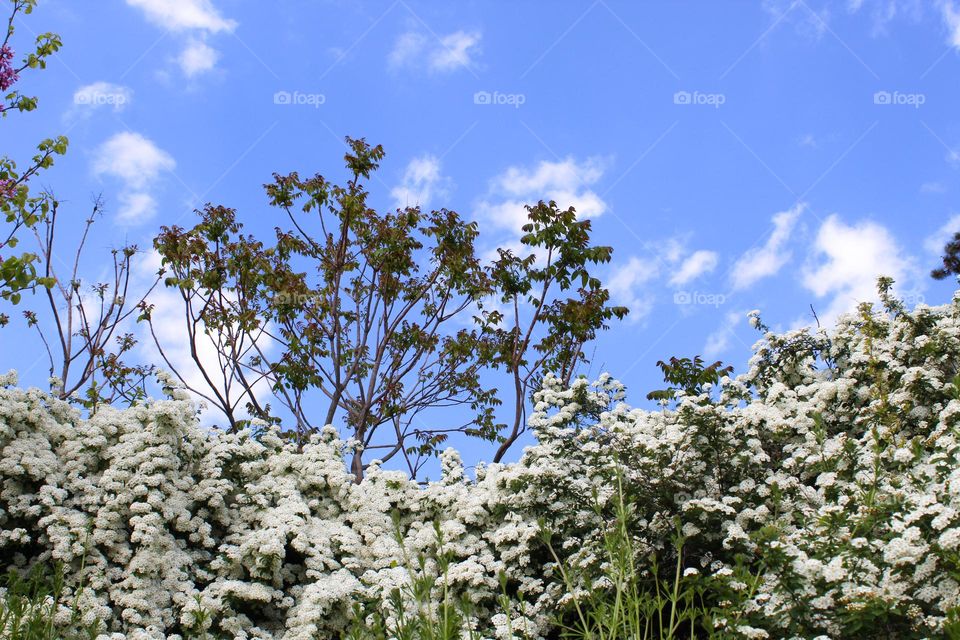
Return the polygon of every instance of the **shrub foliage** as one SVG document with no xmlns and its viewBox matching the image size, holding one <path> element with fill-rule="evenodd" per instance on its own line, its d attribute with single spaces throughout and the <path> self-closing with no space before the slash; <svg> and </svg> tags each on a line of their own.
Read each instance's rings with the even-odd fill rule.
<svg viewBox="0 0 960 640">
<path fill-rule="evenodd" d="M 345 443 L 330 426 L 299 447 L 266 426 L 259 435 L 201 430 L 184 392 L 124 410 L 105 408 L 85 420 L 75 408 L 41 391 L 17 389 L 11 374 L 0 392 L 0 556 L 7 568 L 28 574 L 36 564 L 60 563 L 64 577 L 60 606 L 68 623 L 74 604 L 86 613 L 80 623 L 133 638 L 207 633 L 228 637 L 337 637 L 367 618 L 388 629 L 407 613 L 395 593 L 416 589 L 418 606 L 458 601 L 469 605 L 455 621 L 488 637 L 546 637 L 613 609 L 625 566 L 641 581 L 677 573 L 671 588 L 688 606 L 651 608 L 662 626 L 681 621 L 700 638 L 895 638 L 958 637 L 960 594 L 960 439 L 960 294 L 948 305 L 909 311 L 887 294 L 889 282 L 882 282 L 884 305 L 844 317 L 835 329 L 774 334 L 756 321 L 763 334 L 746 373 L 676 390 L 670 406 L 652 412 L 626 406 L 623 387 L 606 375 L 593 384 L 545 378 L 529 422 L 539 441 L 516 463 L 481 466 L 469 480 L 455 451 L 443 453 L 443 478 L 422 488 L 403 473 L 372 467 L 359 485 L 344 464 Z"/>
</svg>

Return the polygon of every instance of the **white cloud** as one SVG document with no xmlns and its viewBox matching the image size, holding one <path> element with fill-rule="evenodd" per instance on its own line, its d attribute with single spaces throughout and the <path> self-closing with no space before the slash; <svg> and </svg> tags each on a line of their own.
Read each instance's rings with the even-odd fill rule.
<svg viewBox="0 0 960 640">
<path fill-rule="evenodd" d="M 144 192 L 126 192 L 119 195 L 120 207 L 117 214 L 120 221 L 127 224 L 135 224 L 152 218 L 156 211 L 156 200 L 151 194 Z"/>
<path fill-rule="evenodd" d="M 440 73 L 450 72 L 462 68 L 469 68 L 475 64 L 474 57 L 479 54 L 481 35 L 478 31 L 467 32 L 460 30 L 441 37 L 437 40 L 416 31 L 406 31 L 399 36 L 388 56 L 388 63 L 391 68 L 424 68 L 431 72 Z"/>
<path fill-rule="evenodd" d="M 94 164 L 95 175 L 109 175 L 120 178 L 130 186 L 137 188 L 142 188 L 157 178 L 161 172 L 174 170 L 175 162 L 171 156 L 159 148 L 150 140 L 140 134 L 131 132 L 122 132 L 113 136 L 100 146 L 97 152 Z"/>
<path fill-rule="evenodd" d="M 865 13 L 869 14 L 872 23 L 871 33 L 874 37 L 887 35 L 889 26 L 895 19 L 906 18 L 916 22 L 922 17 L 924 0 L 849 0 L 848 6 L 849 13 L 855 13 L 866 7 Z"/>
<path fill-rule="evenodd" d="M 605 168 L 602 162 L 596 158 L 589 159 L 583 163 L 578 163 L 569 156 L 566 160 L 554 162 L 544 161 L 539 163 L 535 169 L 531 170 L 520 167 L 510 167 L 502 174 L 495 179 L 495 185 L 511 195 L 520 195 L 569 185 L 594 184 L 602 175 Z"/>
<path fill-rule="evenodd" d="M 703 274 L 713 270 L 717 266 L 718 256 L 714 251 L 699 250 L 691 253 L 686 247 L 684 239 L 680 237 L 671 237 L 647 245 L 645 256 L 631 256 L 625 263 L 621 263 L 612 270 L 605 283 L 615 301 L 632 309 L 627 321 L 635 322 L 644 318 L 652 311 L 655 300 L 654 284 L 667 282 L 674 286 L 684 284 Z M 673 274 L 667 279 L 667 273 Z"/>
<path fill-rule="evenodd" d="M 688 256 L 681 264 L 679 270 L 672 275 L 669 281 L 671 285 L 678 286 L 684 285 L 702 275 L 713 271 L 717 265 L 718 261 L 718 255 L 716 252 L 704 250 L 698 250 Z"/>
<path fill-rule="evenodd" d="M 519 234 L 522 226 L 527 220 L 527 214 L 524 206 L 529 202 L 513 200 L 508 200 L 496 203 L 483 202 L 478 205 L 478 215 L 486 221 L 497 227 L 510 230 Z"/>
<path fill-rule="evenodd" d="M 181 53 L 177 60 L 180 67 L 184 74 L 188 77 L 193 77 L 199 74 L 210 71 L 215 68 L 219 55 L 217 51 L 202 41 L 198 40 L 192 40 Z"/>
<path fill-rule="evenodd" d="M 147 20 L 163 29 L 185 35 L 187 39 L 183 49 L 175 60 L 185 75 L 191 78 L 214 69 L 220 53 L 205 42 L 206 36 L 223 32 L 230 33 L 237 27 L 236 21 L 224 18 L 209 0 L 126 0 L 127 4 L 142 11 Z"/>
<path fill-rule="evenodd" d="M 806 204 L 800 202 L 791 209 L 775 214 L 772 219 L 774 226 L 774 230 L 762 247 L 750 249 L 739 258 L 732 269 L 732 285 L 735 290 L 747 288 L 762 279 L 776 274 L 791 259 L 791 252 L 784 247 L 789 239 L 799 217 L 806 209 Z"/>
<path fill-rule="evenodd" d="M 725 315 L 721 323 L 717 329 L 708 336 L 703 349 L 703 354 L 704 358 L 711 359 L 716 358 L 729 348 L 731 340 L 734 336 L 736 327 L 748 316 L 746 311 L 737 310 L 729 312 Z"/>
<path fill-rule="evenodd" d="M 948 44 L 957 49 L 960 49 L 960 11 L 952 0 L 942 0 L 941 7 L 942 18 L 948 31 Z"/>
<path fill-rule="evenodd" d="M 426 207 L 435 196 L 443 197 L 447 194 L 449 181 L 441 176 L 439 159 L 435 156 L 427 154 L 411 160 L 406 167 L 402 182 L 391 190 L 391 195 L 394 199 L 397 207 L 417 206 Z"/>
<path fill-rule="evenodd" d="M 614 268 L 605 283 L 614 301 L 627 307 L 631 310 L 626 319 L 632 323 L 640 320 L 649 314 L 653 305 L 652 295 L 641 293 L 640 289 L 652 281 L 660 273 L 656 259 L 644 259 L 634 256 L 625 263 Z"/>
<path fill-rule="evenodd" d="M 680 236 L 675 236 L 662 241 L 657 244 L 657 252 L 661 255 L 661 259 L 671 264 L 675 263 L 682 259 L 687 252 L 686 243 L 686 239 Z"/>
<path fill-rule="evenodd" d="M 476 205 L 476 218 L 484 225 L 504 234 L 496 246 L 526 255 L 530 250 L 519 243 L 522 225 L 528 221 L 524 205 L 531 205 L 541 200 L 554 200 L 561 209 L 572 205 L 581 219 L 599 217 L 608 210 L 608 205 L 593 188 L 604 175 L 607 163 L 603 158 L 593 157 L 582 160 L 569 157 L 558 161 L 543 161 L 531 166 L 511 166 L 491 180 L 488 196 Z M 649 314 L 655 301 L 653 290 L 654 282 L 677 284 L 687 282 L 716 268 L 719 259 L 715 252 L 703 250 L 690 252 L 683 237 L 670 237 L 644 245 L 642 254 L 616 260 L 605 282 L 613 300 L 630 308 L 629 322 L 637 322 Z M 495 258 L 495 249 L 490 249 L 484 255 Z"/>
<path fill-rule="evenodd" d="M 826 310 L 822 313 L 818 312 L 820 318 L 828 324 L 833 322 L 840 313 L 854 310 L 860 302 L 877 300 L 876 284 L 878 276 L 889 276 L 896 280 L 900 289 L 905 284 L 915 279 L 916 269 L 911 258 L 903 253 L 890 231 L 878 223 L 867 221 L 849 225 L 845 223 L 836 215 L 831 215 L 821 226 L 816 237 L 809 261 L 803 271 L 802 284 L 818 298 L 831 297 Z"/>
<path fill-rule="evenodd" d="M 126 0 L 128 5 L 142 10 L 149 21 L 164 29 L 180 32 L 184 31 L 199 30 L 215 33 L 223 31 L 232 31 L 236 26 L 236 22 L 222 17 L 218 11 L 209 0 Z"/>
<path fill-rule="evenodd" d="M 941 255 L 945 246 L 960 229 L 960 214 L 955 214 L 943 225 L 935 232 L 926 238 L 924 244 L 924 248 L 930 253 L 936 256 Z"/>
<path fill-rule="evenodd" d="M 128 87 L 103 81 L 99 81 L 79 87 L 73 94 L 73 107 L 70 113 L 75 113 L 84 110 L 88 112 L 104 107 L 111 107 L 114 112 L 122 111 L 132 100 L 132 90 Z"/>
<path fill-rule="evenodd" d="M 152 141 L 137 133 L 129 132 L 122 132 L 111 137 L 96 150 L 93 162 L 93 173 L 99 177 L 108 176 L 120 180 L 123 184 L 123 190 L 119 196 L 121 208 L 118 214 L 122 221 L 128 223 L 141 223 L 152 216 L 156 208 L 155 201 L 149 190 L 161 175 L 174 170 L 176 163 L 170 155 L 155 145 Z"/>
<path fill-rule="evenodd" d="M 423 50 L 426 45 L 426 37 L 420 33 L 414 32 L 405 32 L 399 36 L 388 56 L 388 62 L 390 66 L 395 68 L 405 66 L 413 63 Z"/>
<path fill-rule="evenodd" d="M 960 49 L 960 8 L 955 0 L 849 0 L 848 7 L 851 13 L 857 12 L 865 7 L 869 7 L 868 12 L 872 20 L 872 32 L 873 36 L 887 35 L 890 25 L 896 20 L 902 18 L 917 23 L 926 15 L 928 10 L 938 14 L 947 33 L 947 43 L 954 48 Z"/>
<path fill-rule="evenodd" d="M 781 22 L 793 24 L 795 33 L 800 36 L 813 40 L 819 40 L 827 32 L 830 19 L 829 9 L 825 6 L 819 10 L 815 10 L 805 3 L 794 0 L 763 0 L 762 8 L 768 13 L 773 25 Z"/>
<path fill-rule="evenodd" d="M 478 217 L 498 227 L 519 233 L 521 226 L 528 220 L 524 205 L 533 204 L 540 200 L 554 200 L 560 208 L 573 206 L 581 218 L 598 217 L 607 210 L 607 203 L 590 188 L 603 174 L 605 166 L 599 158 L 590 158 L 581 163 L 570 157 L 560 162 L 542 161 L 533 168 L 511 167 L 491 182 L 491 198 L 478 204 Z M 498 196 L 506 196 L 503 200 L 491 201 Z"/>
<path fill-rule="evenodd" d="M 441 38 L 441 46 L 431 53 L 429 59 L 429 66 L 431 70 L 443 72 L 453 70 L 459 67 L 470 67 L 473 63 L 471 56 L 479 53 L 479 44 L 481 37 L 480 32 L 473 32 L 457 31 Z"/>
</svg>

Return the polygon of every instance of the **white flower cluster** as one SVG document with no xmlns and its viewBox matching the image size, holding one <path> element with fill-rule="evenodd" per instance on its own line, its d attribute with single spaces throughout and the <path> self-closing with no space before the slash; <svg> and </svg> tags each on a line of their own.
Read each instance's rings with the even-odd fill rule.
<svg viewBox="0 0 960 640">
<path fill-rule="evenodd" d="M 422 572 L 438 574 L 443 562 L 450 588 L 473 603 L 477 627 L 540 638 L 571 598 L 544 540 L 546 536 L 584 589 L 603 588 L 604 559 L 599 543 L 621 491 L 629 502 L 637 558 L 670 554 L 675 535 L 684 538 L 683 579 L 707 583 L 724 607 L 716 625 L 739 638 L 855 637 L 866 621 L 878 621 L 892 638 L 939 637 L 960 621 L 960 296 L 950 305 L 907 312 L 895 307 L 845 317 L 833 332 L 765 334 L 746 373 L 699 396 L 681 396 L 675 408 L 649 412 L 626 406 L 623 386 L 605 374 L 591 386 L 582 379 L 567 389 L 548 377 L 536 398 L 531 423 L 539 441 L 515 464 L 481 466 L 470 481 L 455 451 L 443 454 L 443 479 L 422 487 L 401 473 L 374 468 L 362 484 L 353 484 L 342 460 L 348 445 L 329 426 L 299 449 L 268 429 L 263 435 L 212 433 L 197 426 L 193 407 L 184 399 L 160 400 L 123 410 L 105 409 L 88 418 L 38 389 L 20 390 L 12 373 L 0 378 L 0 569 L 27 569 L 37 563 L 62 562 L 67 570 L 67 601 L 79 586 L 86 624 L 99 618 L 105 638 L 176 638 L 203 626 L 229 638 L 332 638 L 348 624 L 355 603 L 379 602 L 389 616 L 388 593 L 410 581 L 407 568 L 424 558 Z M 516 606 L 504 612 L 497 599 L 504 588 Z"/>
</svg>

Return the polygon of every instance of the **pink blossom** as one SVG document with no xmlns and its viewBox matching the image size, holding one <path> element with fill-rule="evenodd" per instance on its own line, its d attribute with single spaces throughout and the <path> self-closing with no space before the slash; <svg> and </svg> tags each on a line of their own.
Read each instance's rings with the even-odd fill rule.
<svg viewBox="0 0 960 640">
<path fill-rule="evenodd" d="M 13 66 L 12 62 L 14 54 L 12 49 L 7 45 L 3 45 L 0 49 L 0 91 L 5 91 L 15 83 L 18 79 L 18 73 Z"/>
</svg>

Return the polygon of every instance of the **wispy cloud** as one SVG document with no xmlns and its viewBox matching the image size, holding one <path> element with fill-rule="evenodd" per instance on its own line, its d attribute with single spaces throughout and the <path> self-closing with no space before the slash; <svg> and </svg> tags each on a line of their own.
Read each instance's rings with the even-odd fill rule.
<svg viewBox="0 0 960 640">
<path fill-rule="evenodd" d="M 426 154 L 412 159 L 407 165 L 401 183 L 391 190 L 391 195 L 395 201 L 395 206 L 399 208 L 410 206 L 417 206 L 426 207 L 437 197 L 444 197 L 448 194 L 450 180 L 441 175 L 439 159 L 435 155 Z"/>
<path fill-rule="evenodd" d="M 473 63 L 472 56 L 478 54 L 481 37 L 480 32 L 473 32 L 457 31 L 441 38 L 440 46 L 434 49 L 429 55 L 429 67 L 435 71 L 448 71 L 463 67 L 470 67 Z"/>
<path fill-rule="evenodd" d="M 418 32 L 411 31 L 400 34 L 396 40 L 393 47 L 388 55 L 388 63 L 390 67 L 395 68 L 411 65 L 421 54 L 427 43 L 427 36 Z"/>
<path fill-rule="evenodd" d="M 907 18 L 913 21 L 919 20 L 923 11 L 923 0 L 848 0 L 848 9 L 851 14 L 861 12 L 869 16 L 871 23 L 871 35 L 876 36 L 888 35 L 890 26 L 896 19 Z"/>
<path fill-rule="evenodd" d="M 123 187 L 118 197 L 120 204 L 118 215 L 119 221 L 126 224 L 140 224 L 154 215 L 156 208 L 156 202 L 151 189 L 162 174 L 172 171 L 177 165 L 172 157 L 141 134 L 130 132 L 123 132 L 115 135 L 98 147 L 94 154 L 93 167 L 94 174 L 99 177 L 108 176 L 120 181 Z"/>
<path fill-rule="evenodd" d="M 218 11 L 209 0 L 126 0 L 128 5 L 142 10 L 149 21 L 165 29 L 176 31 L 200 30 L 214 33 L 233 30 L 236 26 L 236 22 L 222 17 Z"/>
<path fill-rule="evenodd" d="M 773 25 L 782 22 L 792 24 L 796 33 L 802 37 L 818 41 L 828 30 L 828 24 L 830 20 L 830 10 L 825 6 L 817 10 L 805 3 L 794 0 L 763 0 L 761 6 L 769 15 Z"/>
<path fill-rule="evenodd" d="M 960 229 L 960 214 L 954 214 L 939 228 L 925 239 L 924 248 L 931 254 L 938 256 L 941 254 L 945 246 Z"/>
<path fill-rule="evenodd" d="M 720 324 L 715 331 L 708 335 L 703 348 L 703 354 L 705 358 L 716 358 L 729 349 L 732 340 L 735 336 L 735 332 L 738 325 L 742 324 L 747 317 L 747 312 L 742 310 L 735 310 L 725 314 Z"/>
<path fill-rule="evenodd" d="M 635 323 L 649 315 L 653 308 L 654 302 L 654 297 L 648 286 L 659 274 L 660 270 L 656 260 L 644 259 L 633 255 L 625 262 L 615 266 L 606 281 L 606 285 L 613 299 L 619 304 L 625 305 L 630 309 L 630 313 L 627 317 L 628 322 Z"/>
<path fill-rule="evenodd" d="M 840 313 L 854 310 L 859 302 L 877 300 L 877 277 L 888 276 L 898 281 L 900 290 L 909 284 L 918 284 L 916 277 L 917 272 L 913 259 L 902 250 L 889 230 L 881 224 L 870 221 L 847 224 L 836 215 L 832 215 L 823 222 L 814 241 L 808 263 L 803 270 L 802 284 L 818 298 L 828 298 L 827 308 L 819 317 L 831 324 Z"/>
<path fill-rule="evenodd" d="M 147 20 L 163 29 L 183 35 L 186 39 L 183 49 L 176 59 L 178 65 L 186 76 L 191 78 L 214 69 L 219 58 L 219 52 L 205 42 L 209 36 L 223 32 L 232 33 L 237 25 L 236 21 L 223 17 L 210 0 L 126 0 L 127 4 L 142 11 Z"/>
<path fill-rule="evenodd" d="M 960 49 L 960 10 L 953 0 L 941 0 L 941 13 L 944 24 L 947 30 L 947 40 L 950 45 L 956 49 Z"/>
<path fill-rule="evenodd" d="M 399 35 L 388 56 L 388 63 L 391 68 L 421 68 L 433 73 L 446 73 L 476 65 L 475 57 L 480 53 L 481 32 L 477 31 L 465 31 L 461 30 L 436 38 L 417 31 L 408 31 Z"/>
<path fill-rule="evenodd" d="M 569 157 L 561 161 L 542 161 L 533 167 L 511 166 L 491 182 L 489 197 L 480 202 L 477 208 L 477 214 L 479 218 L 495 227 L 512 231 L 518 234 L 528 217 L 523 205 L 534 204 L 540 200 L 554 200 L 561 209 L 572 205 L 581 218 L 598 217 L 607 210 L 608 204 L 591 188 L 601 179 L 606 167 L 606 162 L 596 156 L 582 161 Z"/>
<path fill-rule="evenodd" d="M 181 53 L 177 59 L 179 65 L 184 74 L 188 77 L 192 77 L 210 71 L 214 69 L 219 58 L 219 53 L 214 49 L 201 40 L 192 40 Z"/>
<path fill-rule="evenodd" d="M 871 31 L 874 36 L 889 36 L 892 24 L 904 20 L 915 23 L 931 13 L 938 16 L 946 32 L 946 41 L 952 47 L 960 49 L 960 8 L 955 0 L 849 0 L 848 8 L 851 13 L 862 13 L 869 16 L 871 23 Z"/>
<path fill-rule="evenodd" d="M 678 270 L 672 274 L 669 283 L 675 286 L 682 286 L 705 274 L 712 272 L 717 266 L 719 257 L 716 252 L 704 250 L 698 250 L 691 254 L 681 262 Z"/>
<path fill-rule="evenodd" d="M 719 261 L 719 253 L 707 250 L 690 250 L 687 246 L 687 240 L 681 236 L 673 236 L 645 245 L 643 254 L 631 256 L 621 263 L 618 259 L 606 281 L 612 297 L 617 303 L 625 305 L 631 309 L 628 322 L 634 323 L 644 319 L 653 310 L 658 291 L 662 293 L 665 284 L 674 287 L 685 285 L 696 279 L 714 271 Z M 670 297 L 674 299 L 678 292 L 674 291 Z"/>
<path fill-rule="evenodd" d="M 800 216 L 806 208 L 805 204 L 799 203 L 790 209 L 773 215 L 774 230 L 762 246 L 748 250 L 735 263 L 731 273 L 732 285 L 735 290 L 743 289 L 753 285 L 760 280 L 776 274 L 791 259 L 791 253 L 787 247 L 787 242 Z"/>
</svg>

